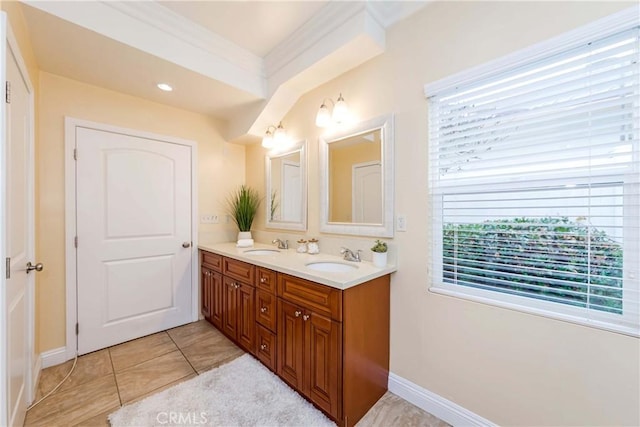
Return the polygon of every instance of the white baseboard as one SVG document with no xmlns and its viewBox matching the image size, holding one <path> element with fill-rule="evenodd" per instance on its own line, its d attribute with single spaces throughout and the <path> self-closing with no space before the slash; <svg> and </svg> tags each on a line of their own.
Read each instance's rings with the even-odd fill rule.
<svg viewBox="0 0 640 427">
<path fill-rule="evenodd" d="M 41 365 L 43 369 L 60 364 L 64 363 L 68 360 L 67 355 L 67 351 L 66 347 L 60 347 L 55 349 L 54 349 L 41 353 L 41 358 L 42 362 Z"/>
<path fill-rule="evenodd" d="M 390 372 L 388 386 L 389 391 L 450 424 L 454 426 L 497 426 L 494 423 L 458 405 L 397 375 Z"/>
</svg>

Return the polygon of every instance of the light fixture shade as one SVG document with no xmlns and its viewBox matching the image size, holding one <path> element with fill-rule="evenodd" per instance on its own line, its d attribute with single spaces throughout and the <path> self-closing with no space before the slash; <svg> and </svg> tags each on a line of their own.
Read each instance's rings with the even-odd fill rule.
<svg viewBox="0 0 640 427">
<path fill-rule="evenodd" d="M 334 107 L 332 116 L 333 122 L 338 123 L 338 124 L 347 121 L 349 112 L 348 106 L 341 93 Z"/>
<path fill-rule="evenodd" d="M 267 149 L 272 149 L 274 146 L 274 139 L 272 133 L 268 130 L 262 140 L 262 147 L 263 147 Z"/>
<path fill-rule="evenodd" d="M 274 133 L 273 138 L 274 145 L 279 148 L 280 148 L 284 147 L 287 143 L 287 135 L 285 130 L 282 125 L 282 123 L 280 123 Z"/>
<path fill-rule="evenodd" d="M 331 115 L 327 106 L 323 103 L 318 111 L 316 118 L 316 126 L 318 127 L 325 128 L 331 125 Z"/>
</svg>

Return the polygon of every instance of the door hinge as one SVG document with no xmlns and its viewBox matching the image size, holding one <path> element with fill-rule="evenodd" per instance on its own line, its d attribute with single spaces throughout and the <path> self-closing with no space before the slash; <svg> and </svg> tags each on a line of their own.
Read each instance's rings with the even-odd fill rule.
<svg viewBox="0 0 640 427">
<path fill-rule="evenodd" d="M 10 81 L 6 81 L 5 86 L 5 102 L 8 104 L 12 103 L 11 102 L 11 83 Z"/>
<path fill-rule="evenodd" d="M 76 335 L 79 335 L 79 323 L 76 323 L 75 328 Z"/>
<path fill-rule="evenodd" d="M 74 247 L 77 248 L 78 248 L 78 238 L 76 235 L 74 238 Z"/>
<path fill-rule="evenodd" d="M 6 262 L 5 266 L 6 274 L 5 272 L 6 279 L 10 279 L 11 262 L 11 258 L 9 257 L 7 257 L 5 262 Z"/>
<path fill-rule="evenodd" d="M 73 156 L 74 160 L 77 160 L 77 148 L 74 148 L 73 152 Z"/>
</svg>

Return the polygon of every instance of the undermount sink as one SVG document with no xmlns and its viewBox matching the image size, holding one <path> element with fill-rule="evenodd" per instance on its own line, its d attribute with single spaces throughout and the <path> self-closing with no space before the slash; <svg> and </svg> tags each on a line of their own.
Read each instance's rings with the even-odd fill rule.
<svg viewBox="0 0 640 427">
<path fill-rule="evenodd" d="M 325 261 L 321 261 L 317 262 L 306 263 L 306 267 L 316 271 L 328 272 L 332 272 L 343 273 L 350 272 L 358 268 L 356 265 L 337 262 Z"/>
<path fill-rule="evenodd" d="M 276 249 L 252 249 L 244 251 L 244 254 L 249 255 L 274 255 L 279 253 L 280 251 Z"/>
</svg>

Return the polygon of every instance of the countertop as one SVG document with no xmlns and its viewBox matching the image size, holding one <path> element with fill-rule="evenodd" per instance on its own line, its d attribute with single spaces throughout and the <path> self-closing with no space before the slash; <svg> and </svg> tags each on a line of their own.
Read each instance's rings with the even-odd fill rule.
<svg viewBox="0 0 640 427">
<path fill-rule="evenodd" d="M 245 252 L 252 249 L 276 249 L 274 245 L 260 244 L 256 243 L 251 247 L 237 248 L 235 242 L 232 243 L 198 244 L 199 249 L 267 268 L 276 271 L 305 279 L 343 290 L 391 273 L 397 270 L 396 266 L 388 265 L 384 268 L 375 267 L 372 263 L 367 261 L 357 262 L 344 261 L 342 257 L 322 253 L 314 255 L 297 253 L 294 247 L 286 250 L 280 249 L 278 253 L 266 255 L 250 255 Z M 314 262 L 335 262 L 352 265 L 356 267 L 353 271 L 345 272 L 329 272 L 317 271 L 310 269 L 305 265 Z"/>
</svg>

